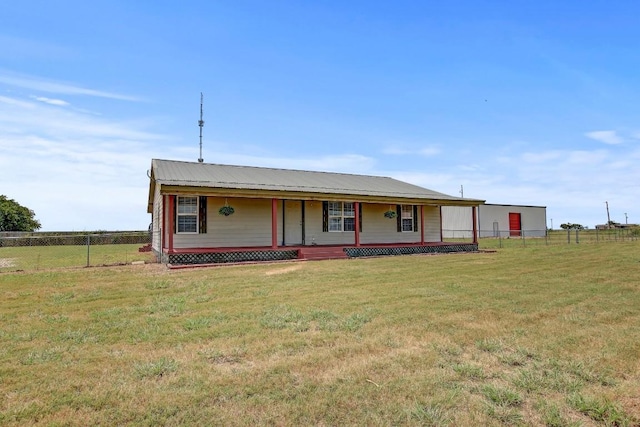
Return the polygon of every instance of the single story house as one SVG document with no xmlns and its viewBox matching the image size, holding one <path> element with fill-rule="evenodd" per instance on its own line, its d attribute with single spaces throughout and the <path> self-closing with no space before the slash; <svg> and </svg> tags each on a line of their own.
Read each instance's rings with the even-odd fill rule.
<svg viewBox="0 0 640 427">
<path fill-rule="evenodd" d="M 149 176 L 148 212 L 152 215 L 152 249 L 162 262 L 174 265 L 293 259 L 313 259 L 477 250 L 477 233 L 473 232 L 471 242 L 443 242 L 441 209 L 445 206 L 469 206 L 469 218 L 475 231 L 476 208 L 485 201 L 451 196 L 387 177 L 188 162 L 153 159 Z"/>
<path fill-rule="evenodd" d="M 546 206 L 529 206 L 485 203 L 478 206 L 475 221 L 479 228 L 477 230 L 479 237 L 500 237 L 504 238 L 523 237 L 545 237 L 547 228 Z M 457 206 L 447 206 L 442 209 L 443 223 L 443 237 L 448 238 L 469 238 L 473 233 L 473 220 L 470 216 L 472 208 Z"/>
</svg>

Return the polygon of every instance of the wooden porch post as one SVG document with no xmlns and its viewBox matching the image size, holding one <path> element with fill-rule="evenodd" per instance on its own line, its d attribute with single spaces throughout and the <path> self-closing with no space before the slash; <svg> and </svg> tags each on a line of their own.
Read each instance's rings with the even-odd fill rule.
<svg viewBox="0 0 640 427">
<path fill-rule="evenodd" d="M 439 206 L 440 228 L 440 242 L 443 242 L 443 231 L 442 210 L 442 206 Z"/>
<path fill-rule="evenodd" d="M 169 235 L 168 242 L 168 251 L 173 253 L 173 244 L 175 225 L 175 211 L 176 195 L 170 195 L 169 198 L 169 225 L 168 223 L 169 228 L 168 233 L 169 231 L 168 237 Z"/>
<path fill-rule="evenodd" d="M 278 247 L 277 238 L 277 199 L 273 197 L 272 202 L 272 222 L 271 220 L 272 226 L 272 248 L 275 249 Z"/>
<path fill-rule="evenodd" d="M 420 205 L 420 220 L 421 240 L 421 245 L 424 245 L 425 243 L 424 221 L 424 205 Z"/>
<path fill-rule="evenodd" d="M 165 249 L 167 244 L 167 238 L 166 240 L 168 226 L 167 223 L 167 212 L 168 196 L 162 194 L 162 211 L 161 234 L 161 251 Z"/>
<path fill-rule="evenodd" d="M 356 247 L 360 247 L 360 238 L 359 233 L 360 223 L 359 219 L 360 204 L 359 202 L 354 202 L 355 212 L 355 224 L 354 228 L 355 232 L 355 245 Z"/>
<path fill-rule="evenodd" d="M 473 231 L 473 243 L 476 244 L 478 243 L 478 239 L 477 220 L 476 214 L 477 210 L 477 206 L 473 206 L 472 209 L 472 213 L 473 219 L 472 217 Z"/>
</svg>

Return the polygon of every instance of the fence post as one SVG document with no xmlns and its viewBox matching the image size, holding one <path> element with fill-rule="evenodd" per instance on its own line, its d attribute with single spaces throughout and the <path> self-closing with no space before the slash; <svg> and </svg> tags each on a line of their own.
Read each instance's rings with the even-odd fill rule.
<svg viewBox="0 0 640 427">
<path fill-rule="evenodd" d="M 579 229 L 576 229 L 576 243 L 579 244 Z"/>
<path fill-rule="evenodd" d="M 87 234 L 87 263 L 86 267 L 89 267 L 90 265 L 90 234 Z"/>
<path fill-rule="evenodd" d="M 522 239 L 523 243 L 523 247 L 527 247 L 526 246 L 525 231 L 523 230 L 521 230 Z"/>
<path fill-rule="evenodd" d="M 599 243 L 599 230 L 600 229 L 596 228 L 596 242 Z"/>
</svg>

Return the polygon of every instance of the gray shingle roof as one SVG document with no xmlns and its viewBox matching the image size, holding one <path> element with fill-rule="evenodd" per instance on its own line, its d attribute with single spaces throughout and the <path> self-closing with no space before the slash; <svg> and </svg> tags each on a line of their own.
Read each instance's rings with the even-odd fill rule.
<svg viewBox="0 0 640 427">
<path fill-rule="evenodd" d="M 158 184 L 172 186 L 209 187 L 207 188 L 299 192 L 321 194 L 373 196 L 397 199 L 405 198 L 447 201 L 458 201 L 465 205 L 482 203 L 483 201 L 471 199 L 462 199 L 387 177 L 282 169 L 189 162 L 154 159 L 152 163 L 153 176 Z"/>
</svg>

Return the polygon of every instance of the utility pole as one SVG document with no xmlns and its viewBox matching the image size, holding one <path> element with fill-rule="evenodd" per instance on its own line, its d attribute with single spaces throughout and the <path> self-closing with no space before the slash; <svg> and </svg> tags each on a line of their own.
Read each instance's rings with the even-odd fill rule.
<svg viewBox="0 0 640 427">
<path fill-rule="evenodd" d="M 464 198 L 464 194 L 463 185 L 462 186 L 461 184 L 460 189 L 461 198 Z"/>
<path fill-rule="evenodd" d="M 607 220 L 608 218 L 607 224 L 607 228 L 609 228 L 611 227 L 611 223 L 609 210 L 608 201 L 605 201 L 607 213 Z"/>
<path fill-rule="evenodd" d="M 627 213 L 624 213 L 625 217 L 625 224 L 628 224 L 628 217 Z"/>
</svg>

